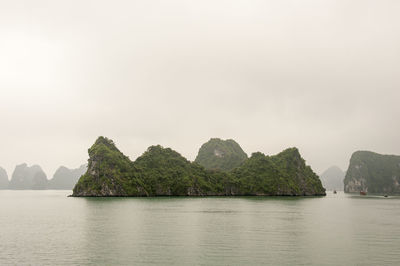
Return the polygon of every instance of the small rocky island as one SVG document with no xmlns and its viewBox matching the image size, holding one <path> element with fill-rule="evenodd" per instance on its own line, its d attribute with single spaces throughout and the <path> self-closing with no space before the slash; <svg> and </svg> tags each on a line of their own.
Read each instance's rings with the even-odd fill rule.
<svg viewBox="0 0 400 266">
<path fill-rule="evenodd" d="M 326 170 L 320 175 L 320 178 L 323 185 L 327 190 L 338 190 L 342 191 L 344 190 L 344 186 L 343 181 L 346 173 L 337 166 L 334 166 L 330 167 Z"/>
<path fill-rule="evenodd" d="M 273 156 L 267 156 L 259 152 L 253 153 L 250 158 L 242 160 L 237 167 L 230 166 L 228 171 L 217 169 L 209 170 L 198 163 L 189 161 L 174 150 L 157 145 L 151 147 L 133 162 L 118 149 L 112 140 L 100 136 L 89 150 L 88 169 L 75 186 L 72 196 L 183 196 L 243 196 L 247 195 L 258 196 L 321 196 L 326 194 L 319 178 L 305 162 L 296 148 L 291 148 Z M 210 152 L 216 156 L 223 156 L 227 152 L 221 148 L 221 153 Z M 243 157 L 240 146 L 233 144 Z"/>
<path fill-rule="evenodd" d="M 0 189 L 6 189 L 8 188 L 8 184 L 9 182 L 7 173 L 4 169 L 0 167 Z"/>
<path fill-rule="evenodd" d="M 46 189 L 47 183 L 47 176 L 39 165 L 28 166 L 26 163 L 24 163 L 16 166 L 8 186 L 8 189 L 20 190 L 29 189 L 33 189 L 37 190 Z"/>
<path fill-rule="evenodd" d="M 85 173 L 87 169 L 87 165 L 82 165 L 76 169 L 69 169 L 63 166 L 59 167 L 55 173 L 52 179 L 48 180 L 46 175 L 40 166 L 38 165 L 29 166 L 25 163 L 16 166 L 10 181 L 8 180 L 8 176 L 5 170 L 0 167 L 0 189 L 19 190 L 44 190 L 48 189 L 55 190 L 72 190 L 75 185 L 80 177 Z"/>
<path fill-rule="evenodd" d="M 74 169 L 70 169 L 64 166 L 59 167 L 56 171 L 53 177 L 53 178 L 48 181 L 48 189 L 61 190 L 72 190 L 75 185 L 81 176 L 85 173 L 87 169 L 87 165 L 85 164 L 83 165 L 82 165 L 78 168 Z"/>
<path fill-rule="evenodd" d="M 369 151 L 357 151 L 352 154 L 349 166 L 344 181 L 344 191 L 350 193 L 357 193 L 361 191 L 367 192 L 369 193 L 400 194 L 400 156 L 392 155 L 383 155 Z"/>
</svg>

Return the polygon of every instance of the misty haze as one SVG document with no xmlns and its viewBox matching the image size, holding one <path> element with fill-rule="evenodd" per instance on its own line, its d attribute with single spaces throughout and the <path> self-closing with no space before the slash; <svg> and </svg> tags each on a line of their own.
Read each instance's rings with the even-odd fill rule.
<svg viewBox="0 0 400 266">
<path fill-rule="evenodd" d="M 399 265 L 400 221 L 400 124 L 396 122 L 400 114 L 400 2 L 395 0 L 265 0 L 146 1 L 142 0 L 88 1 L 0 0 L 0 214 L 0 265 Z"/>
</svg>

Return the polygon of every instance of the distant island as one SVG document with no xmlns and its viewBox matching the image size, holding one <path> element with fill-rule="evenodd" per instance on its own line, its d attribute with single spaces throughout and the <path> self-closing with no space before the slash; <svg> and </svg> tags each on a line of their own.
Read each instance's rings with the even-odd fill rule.
<svg viewBox="0 0 400 266">
<path fill-rule="evenodd" d="M 253 153 L 249 159 L 236 142 L 229 140 L 212 139 L 201 148 L 195 162 L 191 162 L 172 149 L 163 147 L 159 145 L 151 147 L 133 162 L 118 149 L 112 140 L 100 136 L 89 150 L 88 170 L 79 180 L 73 190 L 72 196 L 78 197 L 85 196 L 134 196 L 138 197 L 159 196 L 244 196 L 248 195 L 257 196 L 322 196 L 326 194 L 319 178 L 305 162 L 297 148 L 289 148 L 274 156 L 267 156 L 260 152 Z M 224 160 L 224 156 L 234 158 L 235 162 L 228 162 Z M 221 158 L 216 164 L 208 156 Z M 200 164 L 206 165 L 208 169 Z"/>
<path fill-rule="evenodd" d="M 11 178 L 8 188 L 11 189 L 21 190 L 26 189 L 46 189 L 47 183 L 47 176 L 39 165 L 28 166 L 26 163 L 24 163 L 16 166 Z"/>
<path fill-rule="evenodd" d="M 357 151 L 352 154 L 349 166 L 344 181 L 344 191 L 350 193 L 363 191 L 370 193 L 400 194 L 400 156 L 394 155 L 383 155 L 369 151 Z"/>
<path fill-rule="evenodd" d="M 53 189 L 72 190 L 75 185 L 78 181 L 81 176 L 85 173 L 87 169 L 87 165 L 83 164 L 78 168 L 74 169 L 70 169 L 64 166 L 59 167 L 56 171 L 53 177 L 53 178 L 48 181 L 48 189 Z"/>
<path fill-rule="evenodd" d="M 6 170 L 0 167 L 0 189 L 7 189 L 9 184 L 8 176 L 6 171 L 4 171 Z"/>
<path fill-rule="evenodd" d="M 9 182 L 7 172 L 2 168 L 0 168 L 0 189 L 21 190 L 44 190 L 48 189 L 59 190 L 72 190 L 75 185 L 80 177 L 85 173 L 87 169 L 87 165 L 82 165 L 76 169 L 69 169 L 63 166 L 57 169 L 52 179 L 48 180 L 46 175 L 40 166 L 38 165 L 29 166 L 25 163 L 16 166 Z"/>
<path fill-rule="evenodd" d="M 320 177 L 323 186 L 328 190 L 338 190 L 343 191 L 344 189 L 344 183 L 343 183 L 345 175 L 345 172 L 337 166 L 334 166 L 330 167 L 321 174 Z"/>
</svg>

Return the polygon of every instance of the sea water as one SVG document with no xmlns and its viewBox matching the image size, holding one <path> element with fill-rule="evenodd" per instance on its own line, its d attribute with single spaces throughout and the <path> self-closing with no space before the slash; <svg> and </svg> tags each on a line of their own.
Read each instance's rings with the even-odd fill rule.
<svg viewBox="0 0 400 266">
<path fill-rule="evenodd" d="M 400 265 L 400 197 L 364 196 L 328 192 L 327 197 L 216 197 L 196 198 L 174 197 L 146 198 L 77 198 L 67 197 L 72 191 L 18 191 L 2 190 L 0 194 L 0 265 L 173 265 L 381 265 Z"/>
</svg>

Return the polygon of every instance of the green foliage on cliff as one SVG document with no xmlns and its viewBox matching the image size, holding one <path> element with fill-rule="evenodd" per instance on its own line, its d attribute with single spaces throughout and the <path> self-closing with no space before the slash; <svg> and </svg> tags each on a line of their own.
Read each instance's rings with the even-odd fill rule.
<svg viewBox="0 0 400 266">
<path fill-rule="evenodd" d="M 231 139 L 226 140 L 222 140 L 218 138 L 213 138 L 209 140 L 209 141 L 202 145 L 195 160 L 195 162 L 203 166 L 207 169 L 229 171 L 239 166 L 247 159 L 247 155 L 242 149 L 238 143 Z"/>
<path fill-rule="evenodd" d="M 289 149 L 275 156 L 268 157 L 260 153 L 255 154 L 232 172 L 227 172 L 215 170 L 207 170 L 202 166 L 194 162 L 189 161 L 172 149 L 159 146 L 152 146 L 133 162 L 119 151 L 111 140 L 101 136 L 89 150 L 89 160 L 87 173 L 80 178 L 73 191 L 73 196 L 170 196 L 245 195 L 323 195 L 325 191 L 322 187 L 318 178 L 305 163 L 296 149 Z"/>
<path fill-rule="evenodd" d="M 255 153 L 240 167 L 235 169 L 232 174 L 238 182 L 240 194 L 251 195 L 320 195 L 326 193 L 318 177 L 304 161 L 296 148 L 290 148 L 274 156 L 266 156 L 259 152 Z"/>
<path fill-rule="evenodd" d="M 203 195 L 220 193 L 224 190 L 215 179 L 213 175 L 201 166 L 195 163 L 190 162 L 178 153 L 169 148 L 164 148 L 158 145 L 149 147 L 148 150 L 133 163 L 136 170 L 143 182 L 145 190 L 151 195 Z"/>
<path fill-rule="evenodd" d="M 99 137 L 94 144 L 88 151 L 89 155 L 88 168 L 87 172 L 80 178 L 73 191 L 74 194 L 93 195 L 119 195 L 123 196 L 136 192 L 135 187 L 138 183 L 132 163 L 127 156 L 123 155 L 116 147 L 112 140 L 103 137 Z"/>
<path fill-rule="evenodd" d="M 345 192 L 352 192 L 367 191 L 371 193 L 400 193 L 400 156 L 392 155 L 383 155 L 368 151 L 356 151 L 351 157 L 349 166 L 344 180 L 345 188 Z"/>
<path fill-rule="evenodd" d="M 216 178 L 224 175 L 223 173 L 213 174 L 197 164 L 190 162 L 178 153 L 168 148 L 164 148 L 158 145 L 149 147 L 147 151 L 134 162 L 132 162 L 117 149 L 112 141 L 101 136 L 89 150 L 89 161 L 87 173 L 81 177 L 74 189 L 73 193 L 76 195 L 89 196 L 105 196 L 109 195 L 114 196 L 137 196 L 206 195 L 218 195 L 223 193 L 225 187 L 219 182 L 225 178 Z"/>
</svg>

